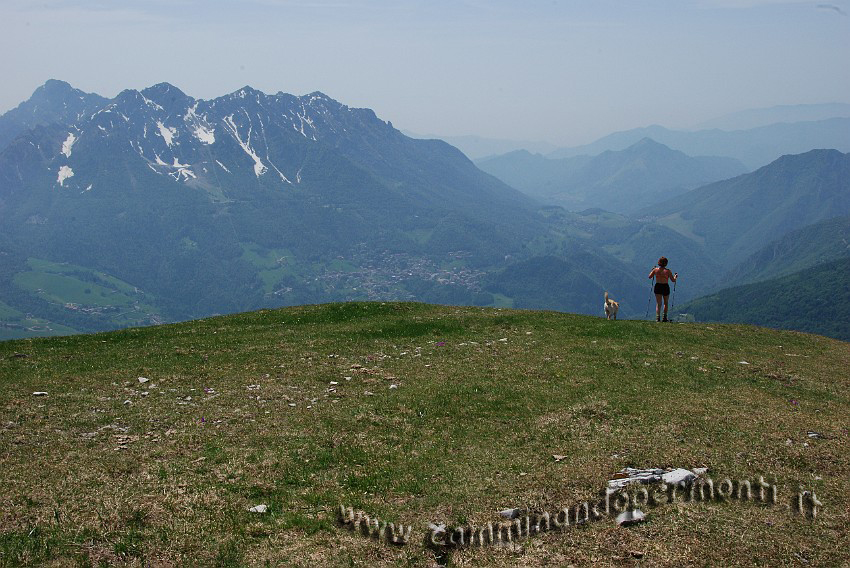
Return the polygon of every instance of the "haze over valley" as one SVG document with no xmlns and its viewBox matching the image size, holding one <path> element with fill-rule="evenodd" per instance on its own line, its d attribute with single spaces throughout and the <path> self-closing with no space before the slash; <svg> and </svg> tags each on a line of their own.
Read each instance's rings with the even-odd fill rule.
<svg viewBox="0 0 850 568">
<path fill-rule="evenodd" d="M 0 118 L 2 200 L 3 328 L 7 337 L 100 330 L 181 320 L 266 307 L 357 300 L 411 300 L 439 303 L 548 309 L 598 315 L 601 293 L 615 290 L 625 317 L 644 317 L 645 275 L 661 251 L 670 256 L 685 279 L 676 299 L 681 303 L 724 287 L 728 271 L 790 231 L 850 214 L 848 154 L 823 148 L 781 157 L 753 171 L 731 156 L 691 156 L 646 137 L 622 150 L 606 150 L 595 156 L 549 158 L 520 151 L 474 163 L 445 141 L 408 138 L 369 109 L 354 109 L 319 92 L 306 95 L 266 94 L 247 86 L 212 100 L 196 99 L 167 83 L 123 91 L 113 99 L 82 91 L 62 81 L 49 80 L 20 105 Z M 771 138 L 774 146 L 798 144 L 802 122 Z M 831 141 L 850 148 L 850 129 Z M 834 130 L 813 128 L 814 135 L 829 140 Z M 837 246 L 832 257 L 846 256 L 846 247 Z"/>
<path fill-rule="evenodd" d="M 412 2 L 248 1 L 238 9 L 189 1 L 172 6 L 153 0 L 122 9 L 91 2 L 36 5 L 14 0 L 3 7 L 3 47 L 27 56 L 0 61 L 6 81 L 0 92 L 0 315 L 3 337 L 84 332 L 188 319 L 267 307 L 354 300 L 404 300 L 485 306 L 553 309 L 596 315 L 605 289 L 622 301 L 621 317 L 646 317 L 646 274 L 663 253 L 683 276 L 674 300 L 682 308 L 687 301 L 737 283 L 741 262 L 769 262 L 760 250 L 778 245 L 790 233 L 847 215 L 846 153 L 850 151 L 850 75 L 838 54 L 850 49 L 843 7 L 764 0 L 581 5 L 559 2 L 534 7 L 505 2 L 456 2 L 427 8 Z M 75 42 L 61 40 L 68 25 L 75 25 Z M 751 267 L 751 274 L 773 274 L 768 265 Z M 817 248 L 844 255 L 841 244 Z M 807 270 L 809 260 L 797 259 L 790 266 Z M 806 253 L 801 258 L 829 262 L 830 258 Z"/>
</svg>

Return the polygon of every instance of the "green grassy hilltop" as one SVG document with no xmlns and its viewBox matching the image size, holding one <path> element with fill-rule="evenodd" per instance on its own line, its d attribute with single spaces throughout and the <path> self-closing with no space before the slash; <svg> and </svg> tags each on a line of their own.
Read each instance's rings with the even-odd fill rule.
<svg viewBox="0 0 850 568">
<path fill-rule="evenodd" d="M 849 562 L 850 488 L 850 344 L 817 336 L 737 325 L 617 321 L 558 313 L 390 303 L 345 303 L 261 311 L 171 325 L 85 335 L 0 342 L 0 566 L 433 566 L 437 561 L 455 566 L 628 565 L 839 565 Z M 705 467 L 713 479 L 769 479 L 779 487 L 777 505 L 736 500 L 668 504 L 647 508 L 647 523 L 619 528 L 612 518 L 525 538 L 508 546 L 461 548 L 436 554 L 424 544 L 430 522 L 455 526 L 499 521 L 498 511 L 513 507 L 552 512 L 583 500 L 597 499 L 613 474 L 625 467 Z M 335 521 L 340 503 L 384 520 L 413 526 L 410 542 L 400 547 L 355 533 Z M 802 485 L 823 503 L 813 520 L 786 507 Z M 248 511 L 263 503 L 266 514 Z"/>
</svg>

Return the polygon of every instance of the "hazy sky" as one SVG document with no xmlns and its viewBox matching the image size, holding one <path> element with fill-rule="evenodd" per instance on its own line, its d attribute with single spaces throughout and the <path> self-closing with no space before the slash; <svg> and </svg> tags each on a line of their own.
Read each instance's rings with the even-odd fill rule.
<svg viewBox="0 0 850 568">
<path fill-rule="evenodd" d="M 62 79 L 83 90 L 112 97 L 125 88 L 142 88 L 167 80 L 195 98 L 210 99 L 248 85 L 268 93 L 285 92 L 299 95 L 319 90 L 349 106 L 370 108 L 400 129 L 445 136 L 475 134 L 486 137 L 549 141 L 561 145 L 584 143 L 611 132 L 655 123 L 670 127 L 684 127 L 737 110 L 784 104 L 850 102 L 850 0 L 514 0 L 0 0 L 0 114 L 16 106 L 49 78 Z"/>
</svg>

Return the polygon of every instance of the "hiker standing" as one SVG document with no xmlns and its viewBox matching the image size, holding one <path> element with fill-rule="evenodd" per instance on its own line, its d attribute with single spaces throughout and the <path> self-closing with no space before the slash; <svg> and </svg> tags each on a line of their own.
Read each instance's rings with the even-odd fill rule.
<svg viewBox="0 0 850 568">
<path fill-rule="evenodd" d="M 656 321 L 661 321 L 665 322 L 669 321 L 667 316 L 668 308 L 668 300 L 670 293 L 670 287 L 668 281 L 672 280 L 673 282 L 677 282 L 678 273 L 673 273 L 666 267 L 668 263 L 668 258 L 661 256 L 658 261 L 658 265 L 648 274 L 650 279 L 655 279 L 654 292 L 656 299 Z M 661 317 L 661 310 L 662 298 L 664 303 L 663 314 L 663 320 Z"/>
</svg>

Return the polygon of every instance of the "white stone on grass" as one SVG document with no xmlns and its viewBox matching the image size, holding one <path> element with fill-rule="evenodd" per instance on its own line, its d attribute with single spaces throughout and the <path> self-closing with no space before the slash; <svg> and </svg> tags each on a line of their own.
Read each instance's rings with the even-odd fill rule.
<svg viewBox="0 0 850 568">
<path fill-rule="evenodd" d="M 616 521 L 619 526 L 627 526 L 640 523 L 646 521 L 646 515 L 639 509 L 626 511 L 617 516 Z"/>
<path fill-rule="evenodd" d="M 691 481 L 696 478 L 696 475 L 690 471 L 682 468 L 678 468 L 662 475 L 662 479 L 665 483 L 672 484 L 678 484 Z"/>
</svg>

